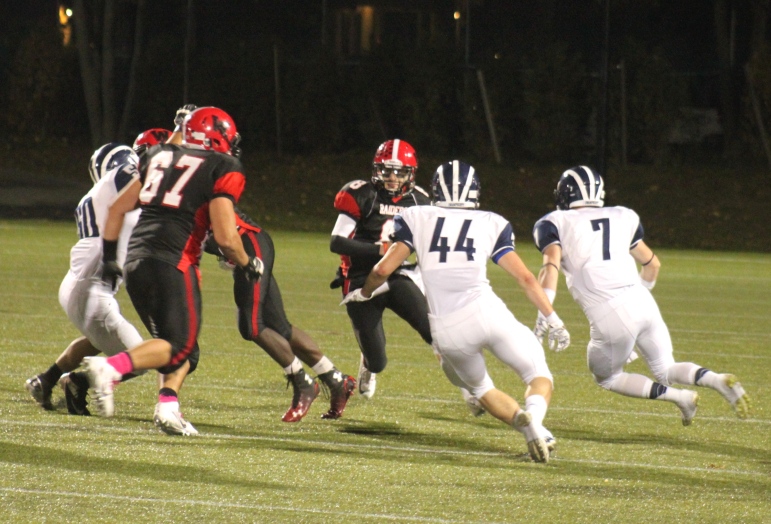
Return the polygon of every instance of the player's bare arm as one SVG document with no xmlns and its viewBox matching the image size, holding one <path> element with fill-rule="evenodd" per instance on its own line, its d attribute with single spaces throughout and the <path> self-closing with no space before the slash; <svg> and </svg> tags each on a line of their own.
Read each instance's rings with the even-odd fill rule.
<svg viewBox="0 0 771 524">
<path fill-rule="evenodd" d="M 366 298 L 371 297 L 373 291 L 382 285 L 395 270 L 399 268 L 402 264 L 411 254 L 409 247 L 400 241 L 392 244 L 384 256 L 374 267 L 368 276 L 366 281 L 361 291 L 362 296 Z"/>
<path fill-rule="evenodd" d="M 640 275 L 642 280 L 650 284 L 655 283 L 661 266 L 659 259 L 647 245 L 644 241 L 640 240 L 630 252 L 636 262 L 642 266 Z"/>
<path fill-rule="evenodd" d="M 103 240 L 108 241 L 117 241 L 121 231 L 125 214 L 135 209 L 139 199 L 139 195 L 141 188 L 141 184 L 138 178 L 126 186 L 124 190 L 110 206 L 105 224 L 103 235 Z"/>
<path fill-rule="evenodd" d="M 242 242 L 236 226 L 234 206 L 232 201 L 226 197 L 218 197 L 211 200 L 209 208 L 210 218 L 215 241 L 226 258 L 232 261 L 242 268 L 249 263 L 249 258 L 243 248 Z"/>
<path fill-rule="evenodd" d="M 516 252 L 511 251 L 502 256 L 498 261 L 498 265 L 513 277 L 517 282 L 533 305 L 546 317 L 552 314 L 554 310 L 547 296 L 533 274 L 525 265 Z"/>
<path fill-rule="evenodd" d="M 552 244 L 545 249 L 543 253 L 543 264 L 539 272 L 538 280 L 544 291 L 549 290 L 556 294 L 558 282 L 562 254 L 560 245 L 556 244 Z"/>
</svg>

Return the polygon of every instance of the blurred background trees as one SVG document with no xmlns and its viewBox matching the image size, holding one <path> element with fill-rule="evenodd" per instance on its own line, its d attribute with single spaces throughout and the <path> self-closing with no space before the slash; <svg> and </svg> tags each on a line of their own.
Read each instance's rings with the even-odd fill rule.
<svg viewBox="0 0 771 524">
<path fill-rule="evenodd" d="M 0 133 L 7 143 L 62 139 L 95 145 L 111 140 L 129 141 L 146 127 L 170 126 L 175 109 L 185 102 L 219 106 L 234 115 L 248 150 L 290 153 L 338 153 L 361 147 L 369 149 L 387 137 L 400 136 L 432 154 L 491 159 L 493 150 L 476 70 L 483 71 L 498 146 L 504 159 L 522 158 L 535 161 L 587 162 L 594 157 L 600 123 L 603 0 L 588 0 L 568 3 L 491 0 L 444 0 L 412 2 L 302 1 L 291 7 L 285 2 L 236 0 L 226 4 L 184 0 L 156 3 L 143 0 L 76 0 L 65 2 L 32 0 L 20 13 L 4 12 L 11 21 L 24 20 L 1 38 Z M 663 3 L 610 0 L 608 147 L 615 162 L 653 164 L 678 161 L 684 151 L 719 152 L 724 158 L 765 160 L 759 124 L 771 125 L 771 63 L 768 59 L 768 0 Z M 717 121 L 716 136 L 681 137 L 689 114 Z M 56 9 L 74 9 L 72 17 L 56 24 Z M 749 95 L 748 77 L 757 91 L 756 109 Z M 680 129 L 680 142 L 672 139 L 673 129 Z"/>
</svg>

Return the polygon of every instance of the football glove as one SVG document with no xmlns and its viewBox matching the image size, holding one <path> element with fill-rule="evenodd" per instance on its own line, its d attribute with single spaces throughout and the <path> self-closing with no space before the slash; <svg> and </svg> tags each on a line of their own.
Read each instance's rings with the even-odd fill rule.
<svg viewBox="0 0 771 524">
<path fill-rule="evenodd" d="M 235 269 L 236 265 L 228 259 L 226 257 L 219 255 L 217 258 L 220 269 L 228 271 L 231 271 Z"/>
<path fill-rule="evenodd" d="M 554 322 L 552 323 L 548 323 L 549 330 L 548 337 L 550 349 L 556 352 L 560 352 L 566 349 L 571 343 L 570 335 L 563 323 L 560 320 L 559 323 Z"/>
<path fill-rule="evenodd" d="M 535 326 L 533 331 L 540 345 L 542 345 L 544 338 L 548 332 L 549 328 L 548 323 L 545 317 L 539 310 Z"/>
<path fill-rule="evenodd" d="M 197 109 L 197 106 L 194 104 L 186 104 L 177 110 L 174 120 L 174 123 L 176 127 L 175 131 L 179 131 L 184 121 L 185 117 L 193 111 Z"/>
<path fill-rule="evenodd" d="M 102 268 L 101 279 L 106 285 L 110 286 L 111 290 L 116 291 L 118 280 L 123 277 L 122 269 L 119 266 L 117 262 L 113 260 L 104 263 Z"/>
<path fill-rule="evenodd" d="M 362 296 L 361 287 L 351 292 L 346 295 L 339 305 L 344 305 L 350 302 L 364 302 L 370 300 L 373 296 L 367 297 Z"/>
<path fill-rule="evenodd" d="M 264 267 L 262 260 L 258 257 L 254 256 L 249 258 L 249 262 L 242 268 L 246 275 L 251 281 L 255 282 L 259 281 L 263 273 Z"/>
</svg>

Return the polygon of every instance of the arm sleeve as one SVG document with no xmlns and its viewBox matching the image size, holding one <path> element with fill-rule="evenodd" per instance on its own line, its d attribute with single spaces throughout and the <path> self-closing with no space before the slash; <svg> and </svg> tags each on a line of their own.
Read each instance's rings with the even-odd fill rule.
<svg viewBox="0 0 771 524">
<path fill-rule="evenodd" d="M 515 251 L 514 242 L 514 238 L 515 236 L 511 224 L 507 222 L 497 239 L 490 258 L 497 264 L 498 260 L 507 253 Z"/>
<path fill-rule="evenodd" d="M 380 245 L 367 242 L 360 241 L 337 235 L 333 235 L 330 242 L 330 250 L 335 253 L 342 255 L 355 256 L 380 256 Z"/>
<path fill-rule="evenodd" d="M 402 216 L 397 214 L 394 218 L 394 232 L 392 235 L 393 242 L 401 242 L 408 246 L 411 253 L 414 251 L 413 233 Z"/>
<path fill-rule="evenodd" d="M 533 235 L 535 244 L 541 253 L 551 244 L 560 244 L 559 233 L 555 224 L 550 221 L 541 219 L 534 225 Z"/>
</svg>

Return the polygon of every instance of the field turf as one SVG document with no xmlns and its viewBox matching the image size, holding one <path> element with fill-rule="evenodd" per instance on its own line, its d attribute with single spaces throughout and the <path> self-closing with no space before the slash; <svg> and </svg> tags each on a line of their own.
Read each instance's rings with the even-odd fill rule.
<svg viewBox="0 0 771 524">
<path fill-rule="evenodd" d="M 279 367 L 256 346 L 241 339 L 236 327 L 230 276 L 208 255 L 202 263 L 204 303 L 200 366 L 182 388 L 182 411 L 202 434 L 195 438 L 171 437 L 159 432 L 151 422 L 158 387 L 153 372 L 118 387 L 114 419 L 69 416 L 64 408 L 44 413 L 25 392 L 24 380 L 46 369 L 77 334 L 58 304 L 57 293 L 77 231 L 70 222 L 1 221 L 0 228 L 0 342 L 0 522 L 418 522 L 433 523 L 572 522 L 751 523 L 771 522 L 771 403 L 765 382 L 771 378 L 771 254 L 656 250 L 664 266 L 654 293 L 673 336 L 676 358 L 738 375 L 754 402 L 754 417 L 742 422 L 715 391 L 699 389 L 702 399 L 693 426 L 682 427 L 678 408 L 668 403 L 626 398 L 606 392 L 593 383 L 584 359 L 589 324 L 562 286 L 555 305 L 572 334 L 573 345 L 563 353 L 546 353 L 557 387 L 545 423 L 558 439 L 558 454 L 547 466 L 530 462 L 522 436 L 487 415 L 474 419 L 418 335 L 390 312 L 385 317 L 389 362 L 371 401 L 354 395 L 340 421 L 321 420 L 328 401 L 320 396 L 305 419 L 294 425 L 279 421 L 292 398 Z M 338 292 L 327 288 L 337 264 L 325 234 L 273 232 L 277 253 L 276 272 L 290 320 L 311 334 L 340 369 L 355 376 L 360 356 Z M 533 323 L 536 313 L 512 279 L 493 266 L 489 275 L 497 292 L 526 326 Z M 488 366 L 497 386 L 521 400 L 524 389 L 518 378 L 489 356 Z M 540 265 L 538 254 L 524 238 L 518 251 L 534 272 Z M 126 316 L 145 333 L 123 289 L 118 296 Z M 640 359 L 628 369 L 648 373 Z"/>
</svg>

